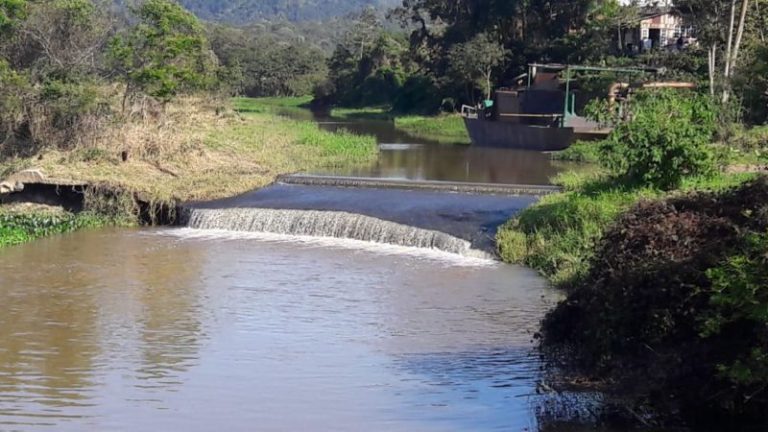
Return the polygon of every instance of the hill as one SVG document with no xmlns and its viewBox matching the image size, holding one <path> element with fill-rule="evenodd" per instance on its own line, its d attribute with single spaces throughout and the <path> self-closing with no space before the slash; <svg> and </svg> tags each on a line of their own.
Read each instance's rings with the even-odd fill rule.
<svg viewBox="0 0 768 432">
<path fill-rule="evenodd" d="M 374 7 L 380 9 L 386 9 L 400 5 L 401 0 L 222 0 L 180 0 L 180 3 L 203 19 L 238 24 L 246 24 L 261 20 L 280 18 L 295 22 L 302 21 L 324 20 L 333 17 L 342 16 L 369 7 Z"/>
</svg>

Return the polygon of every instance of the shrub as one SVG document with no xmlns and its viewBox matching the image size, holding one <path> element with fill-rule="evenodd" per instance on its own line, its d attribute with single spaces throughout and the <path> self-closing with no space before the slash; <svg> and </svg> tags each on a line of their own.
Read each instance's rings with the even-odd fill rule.
<svg viewBox="0 0 768 432">
<path fill-rule="evenodd" d="M 631 121 L 619 123 L 604 144 L 602 162 L 617 175 L 633 183 L 645 184 L 666 190 L 677 188 L 685 177 L 710 174 L 716 169 L 715 158 L 711 143 L 716 126 L 716 112 L 709 98 L 691 93 L 684 94 L 672 91 L 649 91 L 639 93 L 632 107 Z"/>
<path fill-rule="evenodd" d="M 573 287 L 566 300 L 547 316 L 543 326 L 543 346 L 553 354 L 567 354 L 567 361 L 583 374 L 613 381 L 641 401 L 649 402 L 664 410 L 692 409 L 709 414 L 743 415 L 745 419 L 765 425 L 768 404 L 768 279 L 768 179 L 762 178 L 735 189 L 717 193 L 704 193 L 658 201 L 643 201 L 625 214 L 605 233 L 590 263 L 589 270 Z"/>
</svg>

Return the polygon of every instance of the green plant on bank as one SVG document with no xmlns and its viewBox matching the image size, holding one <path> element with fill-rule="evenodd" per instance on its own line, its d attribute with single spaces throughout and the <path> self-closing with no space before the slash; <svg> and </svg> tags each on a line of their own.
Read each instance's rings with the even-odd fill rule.
<svg viewBox="0 0 768 432">
<path fill-rule="evenodd" d="M 692 426 L 696 429 L 697 422 L 726 421 L 728 425 L 706 430 L 738 430 L 737 425 L 750 425 L 761 431 L 768 425 L 768 339 L 765 332 L 768 319 L 768 177 L 761 178 L 715 192 L 699 192 L 639 202 L 617 218 L 606 230 L 597 243 L 586 270 L 570 287 L 567 299 L 545 318 L 542 330 L 544 350 L 568 362 L 575 373 L 603 380 L 623 389 L 625 399 L 666 413 L 678 410 L 696 413 Z"/>
<path fill-rule="evenodd" d="M 749 178 L 749 174 L 734 176 L 716 174 L 716 161 L 711 139 L 715 129 L 715 111 L 703 96 L 667 91 L 640 92 L 632 107 L 632 120 L 618 126 L 605 142 L 579 142 L 562 159 L 596 161 L 604 168 L 591 173 L 565 173 L 554 180 L 565 188 L 564 193 L 546 197 L 501 228 L 498 234 L 499 253 L 504 260 L 527 265 L 537 270 L 557 284 L 569 284 L 586 272 L 596 243 L 618 216 L 639 200 L 662 197 L 665 189 L 693 190 L 698 189 L 718 189 Z"/>
<path fill-rule="evenodd" d="M 577 141 L 564 151 L 554 152 L 550 155 L 553 160 L 585 163 L 598 164 L 600 160 L 601 149 L 602 143 L 598 141 Z"/>
<path fill-rule="evenodd" d="M 469 137 L 462 117 L 458 115 L 448 114 L 427 117 L 425 116 L 415 116 L 395 117 L 395 124 L 396 128 L 418 137 L 436 140 L 442 142 L 470 144 Z"/>
<path fill-rule="evenodd" d="M 390 120 L 396 117 L 392 112 L 390 106 L 383 106 L 381 107 L 367 107 L 361 108 L 339 107 L 333 108 L 330 113 L 332 117 L 336 118 L 349 119 L 381 120 Z"/>
<path fill-rule="evenodd" d="M 316 124 L 305 122 L 296 122 L 295 127 L 297 132 L 299 145 L 312 147 L 320 151 L 320 155 L 325 161 L 324 166 L 336 166 L 351 160 L 361 161 L 376 156 L 378 147 L 376 140 L 373 136 L 359 135 L 342 129 L 335 132 L 331 132 L 320 129 Z"/>
<path fill-rule="evenodd" d="M 553 180 L 564 188 L 564 193 L 547 196 L 500 228 L 497 239 L 500 256 L 507 262 L 523 264 L 535 269 L 557 285 L 567 285 L 586 272 L 596 243 L 601 237 L 605 229 L 624 211 L 639 199 L 657 197 L 657 192 L 647 188 L 637 189 L 615 184 L 602 172 L 581 174 L 564 173 Z"/>
<path fill-rule="evenodd" d="M 715 169 L 715 154 L 711 144 L 716 128 L 717 112 L 708 96 L 691 93 L 684 94 L 670 90 L 658 91 L 644 91 L 637 94 L 631 106 L 631 120 L 618 123 L 601 148 L 601 162 L 615 174 L 628 182 L 670 190 L 680 186 L 683 179 L 687 177 L 712 174 Z"/>
<path fill-rule="evenodd" d="M 28 213 L 6 212 L 0 211 L 0 247 L 16 245 L 31 241 L 40 238 L 90 228 L 97 228 L 115 224 L 112 219 L 92 213 L 82 213 L 78 214 L 66 213 Z"/>
<path fill-rule="evenodd" d="M 131 10 L 139 21 L 136 26 L 110 40 L 108 54 L 116 70 L 120 75 L 126 86 L 123 107 L 125 111 L 125 101 L 138 93 L 142 93 L 166 103 L 181 93 L 210 88 L 214 84 L 216 68 L 213 54 L 205 34 L 204 28 L 198 18 L 173 1 L 165 0 L 147 0 Z"/>
</svg>

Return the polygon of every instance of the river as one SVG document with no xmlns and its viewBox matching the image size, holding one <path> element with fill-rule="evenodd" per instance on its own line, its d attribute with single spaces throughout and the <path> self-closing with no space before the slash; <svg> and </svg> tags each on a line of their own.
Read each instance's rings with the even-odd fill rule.
<svg viewBox="0 0 768 432">
<path fill-rule="evenodd" d="M 311 174 L 382 178 L 404 180 L 418 180 L 535 185 L 549 184 L 552 177 L 563 171 L 578 169 L 578 164 L 553 160 L 549 154 L 538 152 L 474 147 L 466 144 L 445 144 L 425 137 L 415 136 L 395 128 L 392 121 L 381 120 L 336 118 L 302 109 L 284 109 L 279 111 L 282 115 L 299 120 L 316 122 L 325 130 L 333 131 L 344 129 L 355 133 L 375 136 L 379 144 L 380 154 L 378 160 L 369 166 L 336 167 L 332 169 L 319 170 Z"/>
<path fill-rule="evenodd" d="M 189 228 L 89 231 L 49 238 L 0 251 L 0 431 L 391 431 L 552 431 L 559 427 L 549 412 L 552 400 L 537 393 L 542 368 L 532 340 L 542 317 L 560 296 L 532 271 L 487 258 L 494 227 L 535 200 L 531 197 L 465 196 L 452 194 L 278 185 L 194 210 Z M 355 122 L 354 127 L 376 132 L 383 151 L 378 163 L 361 171 L 338 169 L 319 174 L 353 174 L 402 179 L 537 184 L 558 169 L 545 154 L 503 153 L 414 141 L 384 124 Z"/>
<path fill-rule="evenodd" d="M 531 271 L 490 261 L 431 251 L 356 242 L 179 229 L 169 230 L 80 232 L 3 250 L 0 270 L 0 430 L 208 431 L 217 429 L 231 431 L 369 431 L 536 430 L 535 393 L 539 364 L 530 344 L 540 317 L 557 296 Z"/>
</svg>

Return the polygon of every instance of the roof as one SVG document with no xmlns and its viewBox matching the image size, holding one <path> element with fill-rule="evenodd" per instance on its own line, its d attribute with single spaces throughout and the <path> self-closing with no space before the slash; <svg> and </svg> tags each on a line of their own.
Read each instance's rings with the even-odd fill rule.
<svg viewBox="0 0 768 432">
<path fill-rule="evenodd" d="M 643 20 L 669 14 L 678 14 L 679 12 L 673 8 L 666 6 L 645 6 L 640 8 L 640 12 L 639 19 Z"/>
</svg>

